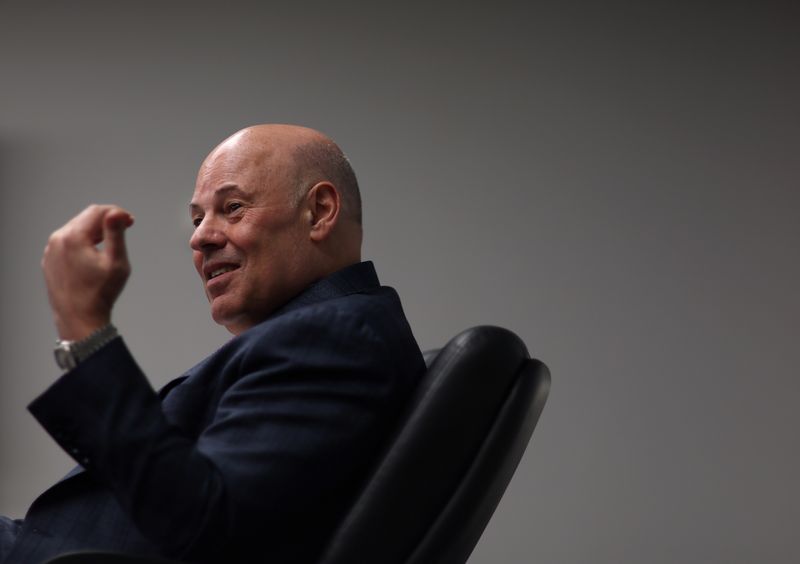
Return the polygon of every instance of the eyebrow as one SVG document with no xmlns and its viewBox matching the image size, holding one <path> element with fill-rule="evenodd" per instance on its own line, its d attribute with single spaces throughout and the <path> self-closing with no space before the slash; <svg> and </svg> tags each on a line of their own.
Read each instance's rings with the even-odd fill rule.
<svg viewBox="0 0 800 564">
<path fill-rule="evenodd" d="M 212 196 L 213 199 L 219 199 L 220 197 L 232 194 L 243 196 L 247 196 L 247 193 L 242 190 L 237 184 L 226 184 L 215 190 Z M 188 205 L 191 211 L 200 210 L 202 206 L 191 200 Z"/>
</svg>

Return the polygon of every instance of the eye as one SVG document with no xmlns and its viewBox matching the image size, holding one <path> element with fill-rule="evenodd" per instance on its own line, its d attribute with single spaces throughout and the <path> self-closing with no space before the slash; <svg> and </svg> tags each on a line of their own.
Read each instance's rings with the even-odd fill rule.
<svg viewBox="0 0 800 564">
<path fill-rule="evenodd" d="M 242 208 L 242 204 L 238 202 L 229 202 L 228 204 L 227 202 L 225 209 L 226 209 L 226 213 L 233 213 L 241 208 Z"/>
<path fill-rule="evenodd" d="M 192 223 L 195 228 L 199 227 L 200 223 L 201 223 L 203 218 L 198 216 L 199 217 L 196 217 L 192 218 Z"/>
</svg>

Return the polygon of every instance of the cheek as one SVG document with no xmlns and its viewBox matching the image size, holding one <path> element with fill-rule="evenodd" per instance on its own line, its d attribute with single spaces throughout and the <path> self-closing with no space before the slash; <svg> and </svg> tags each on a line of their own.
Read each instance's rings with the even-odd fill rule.
<svg viewBox="0 0 800 564">
<path fill-rule="evenodd" d="M 197 272 L 202 275 L 201 271 L 202 267 L 202 254 L 197 252 L 193 252 L 192 254 L 192 258 L 193 264 Z"/>
</svg>

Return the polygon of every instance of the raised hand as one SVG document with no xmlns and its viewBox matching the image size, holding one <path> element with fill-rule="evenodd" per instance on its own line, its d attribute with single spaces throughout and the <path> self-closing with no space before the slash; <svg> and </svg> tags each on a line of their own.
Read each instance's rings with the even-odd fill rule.
<svg viewBox="0 0 800 564">
<path fill-rule="evenodd" d="M 133 216 L 122 208 L 112 205 L 91 205 L 51 235 L 45 248 L 42 263 L 50 303 L 58 333 L 62 340 L 80 340 L 110 322 L 112 308 L 131 273 L 124 238 L 124 231 L 133 224 Z"/>
</svg>

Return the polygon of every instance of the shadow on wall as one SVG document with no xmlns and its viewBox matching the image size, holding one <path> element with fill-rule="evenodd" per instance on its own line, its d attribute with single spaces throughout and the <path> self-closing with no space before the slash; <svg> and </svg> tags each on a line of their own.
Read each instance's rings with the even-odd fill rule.
<svg viewBox="0 0 800 564">
<path fill-rule="evenodd" d="M 40 256 L 46 236 L 41 233 L 41 217 L 49 213 L 46 198 L 37 186 L 47 177 L 42 173 L 47 164 L 42 161 L 44 145 L 28 136 L 3 132 L 0 136 L 0 194 L 3 204 L 0 208 L 0 263 L 5 265 L 0 276 L 0 380 L 0 422 L 3 422 L 3 413 L 9 407 L 6 403 L 10 386 L 15 375 L 14 361 L 27 357 L 19 347 L 34 335 L 31 331 L 45 306 L 45 296 L 39 294 L 40 288 L 30 281 L 37 280 Z M 50 338 L 50 334 L 44 336 L 34 331 L 37 345 Z"/>
<path fill-rule="evenodd" d="M 0 261 L 4 264 L 8 264 L 10 248 L 7 241 L 10 235 L 6 216 L 10 211 L 10 203 L 13 197 L 13 170 L 14 160 L 12 156 L 11 142 L 5 137 L 0 137 L 0 196 L 6 205 L 0 206 Z M 8 313 L 9 287 L 9 273 L 5 268 L 0 278 L 0 311 Z M 9 353 L 7 338 L 9 327 L 4 314 L 0 319 L 0 358 L 6 358 Z M 0 397 L 5 397 L 6 376 L 0 373 Z"/>
<path fill-rule="evenodd" d="M 4 204 L 0 208 L 0 261 L 5 265 L 9 265 L 11 247 L 9 238 L 12 234 L 7 220 L 13 206 L 14 188 L 14 152 L 10 141 L 5 135 L 0 138 L 0 197 Z M 0 334 L 0 359 L 8 359 L 12 352 L 9 340 L 12 328 L 12 322 L 9 315 L 12 292 L 11 276 L 13 275 L 13 269 L 4 268 L 0 277 Z M 7 364 L 3 363 L 0 367 L 0 426 L 4 427 L 9 418 L 5 417 L 7 407 L 2 399 L 9 397 L 9 388 L 11 375 L 7 369 Z M 5 437 L 0 433 L 0 452 L 4 452 Z"/>
</svg>

